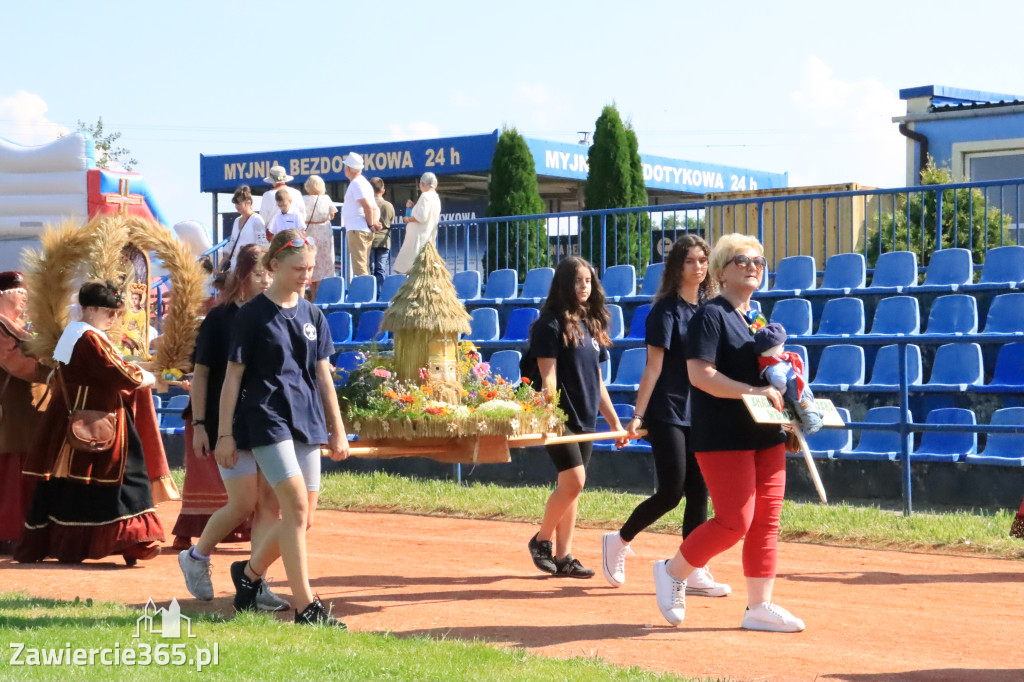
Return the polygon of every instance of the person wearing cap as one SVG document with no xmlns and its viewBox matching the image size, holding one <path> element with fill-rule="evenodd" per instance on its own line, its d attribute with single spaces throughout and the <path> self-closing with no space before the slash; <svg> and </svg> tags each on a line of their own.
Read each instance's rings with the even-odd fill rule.
<svg viewBox="0 0 1024 682">
<path fill-rule="evenodd" d="M 22 476 L 22 468 L 35 436 L 46 398 L 45 380 L 48 370 L 24 349 L 30 336 L 21 321 L 26 308 L 27 292 L 22 274 L 16 271 L 0 272 L 0 544 L 12 543 L 20 538 L 24 524 L 26 509 L 31 497 L 32 479 Z"/>
<path fill-rule="evenodd" d="M 293 176 L 287 175 L 283 167 L 275 165 L 270 170 L 264 181 L 272 185 L 272 189 L 265 192 L 261 200 L 260 215 L 265 225 L 269 227 L 275 217 L 281 213 L 276 200 L 276 191 L 284 188 L 291 196 L 291 206 L 289 213 L 299 214 L 301 223 L 306 223 L 306 212 L 304 200 L 300 191 L 286 184 L 294 180 Z"/>
<path fill-rule="evenodd" d="M 441 209 L 441 204 L 437 191 L 437 176 L 431 172 L 426 172 L 420 177 L 419 186 L 421 194 L 406 221 L 407 225 L 404 239 L 400 250 L 395 260 L 394 267 L 395 272 L 403 274 L 408 273 L 419 254 L 428 241 L 436 243 L 437 232 Z"/>
<path fill-rule="evenodd" d="M 370 183 L 362 174 L 364 163 L 361 155 L 351 151 L 344 159 L 344 170 L 349 183 L 344 196 L 342 212 L 353 276 L 370 275 L 369 258 L 373 240 L 374 230 L 379 228 L 379 210 L 375 202 L 374 192 Z"/>
<path fill-rule="evenodd" d="M 132 362 L 128 364 L 106 336 L 125 305 L 117 288 L 110 280 L 91 280 L 82 285 L 78 295 L 83 320 L 68 324 L 57 343 L 52 357 L 58 365 L 51 388 L 53 394 L 22 472 L 37 481 L 21 539 L 15 547 L 14 560 L 25 563 L 38 562 L 51 556 L 66 564 L 121 554 L 128 565 L 158 556 L 165 534 L 155 511 L 150 478 L 133 407 L 136 390 L 154 385 L 155 376 Z M 84 453 L 74 449 L 67 438 L 71 410 L 93 410 L 116 415 L 115 438 L 105 451 Z"/>
<path fill-rule="evenodd" d="M 751 296 L 760 286 L 766 266 L 762 245 L 752 236 L 733 234 L 718 238 L 709 257 L 709 275 L 718 283 L 721 294 L 696 311 L 687 326 L 687 370 L 691 386 L 691 435 L 695 452 L 713 504 L 714 517 L 690 532 L 672 559 L 656 562 L 653 568 L 657 606 L 669 624 L 678 625 L 684 620 L 687 577 L 715 557 L 743 539 L 742 567 L 746 582 L 747 604 L 740 626 L 745 629 L 775 632 L 800 632 L 805 623 L 772 601 L 777 562 L 778 527 L 785 488 L 787 447 L 794 452 L 798 444 L 777 425 L 756 423 L 741 398 L 745 395 L 763 396 L 778 410 L 783 409 L 783 397 L 761 374 L 754 334 L 767 323 L 758 309 L 751 306 Z"/>
</svg>

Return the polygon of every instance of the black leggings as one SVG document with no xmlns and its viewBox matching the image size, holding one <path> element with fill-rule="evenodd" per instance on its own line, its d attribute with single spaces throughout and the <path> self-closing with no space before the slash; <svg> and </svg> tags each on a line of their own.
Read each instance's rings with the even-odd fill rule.
<svg viewBox="0 0 1024 682">
<path fill-rule="evenodd" d="M 686 503 L 684 509 L 682 532 L 683 538 L 707 520 L 708 492 L 693 451 L 687 447 L 688 428 L 659 421 L 652 421 L 645 424 L 648 432 L 646 438 L 651 444 L 657 476 L 656 492 L 637 506 L 620 530 L 621 539 L 628 543 L 640 532 L 669 512 L 676 508 L 685 493 Z"/>
</svg>

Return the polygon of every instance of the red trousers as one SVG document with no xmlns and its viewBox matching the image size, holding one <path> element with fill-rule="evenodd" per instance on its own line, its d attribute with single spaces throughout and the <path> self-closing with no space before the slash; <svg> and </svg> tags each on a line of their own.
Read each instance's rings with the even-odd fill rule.
<svg viewBox="0 0 1024 682">
<path fill-rule="evenodd" d="M 731 547 L 744 537 L 742 559 L 745 578 L 770 578 L 775 576 L 777 559 L 777 538 L 786 478 L 786 459 L 784 445 L 780 444 L 771 448 L 758 450 L 696 452 L 696 456 L 713 504 L 714 517 L 692 531 L 679 547 L 683 557 L 689 564 L 698 567 L 706 566 L 710 559 Z"/>
</svg>

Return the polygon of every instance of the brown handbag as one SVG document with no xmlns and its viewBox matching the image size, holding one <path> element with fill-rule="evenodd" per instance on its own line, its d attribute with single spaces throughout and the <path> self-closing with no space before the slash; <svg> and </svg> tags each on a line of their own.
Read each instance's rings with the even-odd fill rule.
<svg viewBox="0 0 1024 682">
<path fill-rule="evenodd" d="M 117 414 L 98 410 L 79 409 L 74 411 L 69 403 L 67 385 L 58 366 L 58 370 L 63 386 L 63 391 L 69 415 L 66 435 L 66 439 L 70 446 L 77 451 L 85 453 L 97 453 L 110 449 L 113 445 L 117 432 Z"/>
</svg>

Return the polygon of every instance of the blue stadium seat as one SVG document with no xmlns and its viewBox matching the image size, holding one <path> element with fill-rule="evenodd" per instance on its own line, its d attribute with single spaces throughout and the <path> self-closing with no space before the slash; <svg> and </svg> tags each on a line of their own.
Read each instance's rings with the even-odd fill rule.
<svg viewBox="0 0 1024 682">
<path fill-rule="evenodd" d="M 338 375 L 339 383 L 345 383 L 350 372 L 358 368 L 365 362 L 363 354 L 357 351 L 350 351 L 338 353 L 333 360 L 333 364 Z"/>
<path fill-rule="evenodd" d="M 502 340 L 509 341 L 525 341 L 528 337 L 529 329 L 532 324 L 539 316 L 539 310 L 536 308 L 519 308 L 511 310 L 507 325 Z"/>
<path fill-rule="evenodd" d="M 896 460 L 900 450 L 900 437 L 897 431 L 880 431 L 865 429 L 861 431 L 858 445 L 851 450 L 836 453 L 835 458 L 843 459 L 887 460 L 892 461 Z M 899 407 L 893 406 L 874 407 L 868 411 L 863 421 L 878 424 L 893 424 L 899 421 Z M 908 410 L 906 419 L 912 422 L 912 416 Z"/>
<path fill-rule="evenodd" d="M 834 458 L 838 453 L 852 450 L 853 446 L 852 429 L 825 428 L 805 438 L 813 458 Z M 845 424 L 851 420 L 849 410 L 841 407 L 836 407 Z M 798 452 L 796 456 L 800 456 Z"/>
<path fill-rule="evenodd" d="M 407 280 L 407 275 L 395 273 L 384 278 L 379 294 L 378 300 L 383 303 L 389 303 L 394 297 L 402 285 Z"/>
<path fill-rule="evenodd" d="M 611 368 L 611 362 L 610 358 L 605 360 L 600 363 L 602 380 L 605 385 L 610 384 L 612 379 Z"/>
<path fill-rule="evenodd" d="M 480 297 L 481 287 L 481 274 L 473 269 L 454 273 L 453 282 L 458 298 L 463 301 L 467 301 L 476 299 Z"/>
<path fill-rule="evenodd" d="M 857 386 L 850 386 L 849 390 L 864 392 L 892 392 L 898 390 L 899 386 L 898 345 L 887 345 L 879 349 L 874 362 L 870 382 L 866 384 Z M 908 379 L 908 385 L 917 387 L 921 384 L 923 371 L 920 347 L 910 344 L 906 348 Z"/>
<path fill-rule="evenodd" d="M 177 435 L 184 434 L 185 430 L 185 424 L 182 414 L 183 410 L 188 406 L 190 398 L 188 394 L 172 396 L 166 404 L 161 423 L 160 432 L 165 435 Z"/>
<path fill-rule="evenodd" d="M 813 290 L 816 286 L 816 264 L 813 256 L 789 256 L 779 261 L 775 274 L 774 280 L 768 294 L 775 296 L 799 296 L 802 291 Z"/>
<path fill-rule="evenodd" d="M 633 340 L 646 341 L 646 321 L 651 309 L 651 304 L 644 304 L 637 307 L 634 311 L 631 320 L 628 333 L 623 337 L 628 340 Z"/>
<path fill-rule="evenodd" d="M 842 297 L 827 300 L 822 311 L 817 336 L 846 337 L 863 334 L 865 330 L 865 315 L 863 302 L 860 298 L 852 297 Z"/>
<path fill-rule="evenodd" d="M 788 343 L 783 346 L 785 351 L 793 352 L 800 356 L 802 362 L 805 369 L 806 379 L 811 375 L 811 369 L 809 363 L 809 358 L 807 349 L 805 346 L 797 344 L 788 344 Z"/>
<path fill-rule="evenodd" d="M 346 307 L 360 308 L 363 304 L 376 302 L 377 292 L 377 285 L 376 278 L 371 275 L 360 275 L 352 278 L 348 286 L 345 298 Z"/>
<path fill-rule="evenodd" d="M 554 272 L 553 268 L 534 268 L 527 272 L 522 291 L 518 299 L 524 302 L 531 302 L 535 304 L 541 303 L 548 295 L 553 277 Z"/>
<path fill-rule="evenodd" d="M 1024 343 L 1008 343 L 1000 347 L 991 382 L 985 385 L 971 385 L 970 390 L 975 392 L 990 393 L 1017 393 L 1024 392 Z"/>
<path fill-rule="evenodd" d="M 977 434 L 957 432 L 926 432 L 922 434 L 919 447 L 911 453 L 911 461 L 940 462 L 959 462 L 964 456 L 977 453 Z M 941 408 L 930 411 L 925 420 L 926 424 L 976 425 L 976 416 L 972 410 L 957 408 Z"/>
<path fill-rule="evenodd" d="M 155 393 L 151 393 L 154 407 L 156 411 L 157 421 L 158 429 L 162 424 L 163 415 L 161 411 L 163 404 L 161 397 Z"/>
<path fill-rule="evenodd" d="M 1024 280 L 1024 246 L 1014 245 L 989 248 L 986 254 L 981 276 L 977 284 L 967 284 L 961 289 L 971 291 L 1000 290 L 1017 288 Z"/>
<path fill-rule="evenodd" d="M 959 336 L 977 333 L 978 327 L 978 316 L 976 299 L 972 296 L 963 294 L 953 294 L 938 297 L 933 301 L 929 314 L 927 327 L 923 335 L 954 335 Z"/>
<path fill-rule="evenodd" d="M 932 365 L 932 373 L 928 382 L 917 388 L 917 390 L 946 392 L 951 391 L 964 391 L 969 386 L 982 384 L 984 370 L 980 344 L 972 343 L 952 343 L 940 346 L 936 351 Z"/>
<path fill-rule="evenodd" d="M 664 269 L 664 262 L 647 264 L 640 292 L 637 295 L 625 297 L 621 300 L 628 302 L 637 301 L 650 301 L 657 292 Z"/>
<path fill-rule="evenodd" d="M 623 338 L 624 332 L 624 318 L 622 308 L 619 304 L 609 304 L 606 306 L 610 315 L 609 327 L 608 331 L 610 337 L 613 341 L 619 339 Z"/>
<path fill-rule="evenodd" d="M 859 253 L 843 253 L 830 256 L 826 262 L 821 287 L 815 290 L 815 294 L 848 295 L 853 290 L 865 288 L 866 284 L 866 263 L 863 255 Z"/>
<path fill-rule="evenodd" d="M 366 345 L 374 342 L 379 343 L 386 343 L 388 340 L 388 333 L 379 331 L 384 315 L 384 311 L 378 310 L 365 310 L 359 316 L 356 328 L 351 341 L 346 344 L 339 344 L 344 346 L 361 345 Z"/>
<path fill-rule="evenodd" d="M 892 296 L 881 299 L 877 304 L 870 334 L 900 335 L 917 335 L 920 331 L 920 316 L 918 298 L 911 296 Z"/>
<path fill-rule="evenodd" d="M 501 269 L 489 273 L 482 298 L 476 299 L 476 303 L 498 304 L 516 297 L 518 289 L 518 272 L 514 269 Z"/>
<path fill-rule="evenodd" d="M 470 314 L 471 331 L 465 338 L 473 342 L 488 341 L 496 341 L 499 337 L 499 322 L 498 311 L 493 308 L 484 307 L 473 309 Z"/>
<path fill-rule="evenodd" d="M 918 272 L 917 253 L 909 251 L 896 251 L 881 254 L 877 259 L 871 284 L 867 292 L 875 294 L 893 293 L 898 294 L 917 286 Z"/>
<path fill-rule="evenodd" d="M 645 441 L 640 439 L 632 441 L 621 450 L 616 450 L 614 441 L 610 440 L 602 441 L 595 441 L 594 446 L 594 451 L 614 451 L 626 453 L 633 452 L 650 452 L 650 445 Z M 612 406 L 624 428 L 632 417 L 634 412 L 634 406 L 629 404 L 619 403 L 613 403 Z M 596 432 L 606 432 L 610 430 L 610 426 L 603 415 L 598 414 Z"/>
<path fill-rule="evenodd" d="M 969 464 L 975 464 L 1024 467 L 1024 433 L 1017 434 L 1011 433 L 989 433 L 985 448 L 980 454 L 969 454 L 963 460 Z M 1024 426 L 1024 407 L 1008 407 L 994 411 L 990 421 L 990 425 L 1007 426 Z"/>
<path fill-rule="evenodd" d="M 520 361 L 522 357 L 521 353 L 517 350 L 506 350 L 495 351 L 490 357 L 489 362 L 492 376 L 500 376 L 514 386 L 518 386 L 521 380 L 520 369 Z"/>
<path fill-rule="evenodd" d="M 637 391 L 646 363 L 646 348 L 632 348 L 624 351 L 620 358 L 614 381 L 606 386 L 609 391 Z"/>
<path fill-rule="evenodd" d="M 624 297 L 634 296 L 636 289 L 636 279 L 634 266 L 627 264 L 608 267 L 604 272 L 601 278 L 601 283 L 608 301 L 615 302 Z"/>
<path fill-rule="evenodd" d="M 937 250 L 932 253 L 926 272 L 925 282 L 919 287 L 918 292 L 955 292 L 962 286 L 971 282 L 973 277 L 973 264 L 971 252 L 966 249 L 955 248 Z"/>
<path fill-rule="evenodd" d="M 810 385 L 813 391 L 847 391 L 851 385 L 863 385 L 865 377 L 865 358 L 863 348 L 853 345 L 842 344 L 828 346 L 823 349 L 818 364 L 814 380 Z"/>
<path fill-rule="evenodd" d="M 341 311 L 327 313 L 326 318 L 331 334 L 332 340 L 334 344 L 342 344 L 351 341 L 353 331 L 352 324 L 352 316 L 349 312 Z"/>
<path fill-rule="evenodd" d="M 344 280 L 340 277 L 328 277 L 321 280 L 314 303 L 319 307 L 324 308 L 328 306 L 341 304 L 344 300 L 345 291 Z"/>
<path fill-rule="evenodd" d="M 983 334 L 1009 334 L 1024 335 L 1024 293 L 1007 293 L 995 296 L 991 303 L 987 317 Z"/>
<path fill-rule="evenodd" d="M 812 335 L 812 315 L 810 302 L 805 299 L 792 298 L 778 301 L 773 305 L 770 322 L 781 322 L 789 338 Z"/>
</svg>

